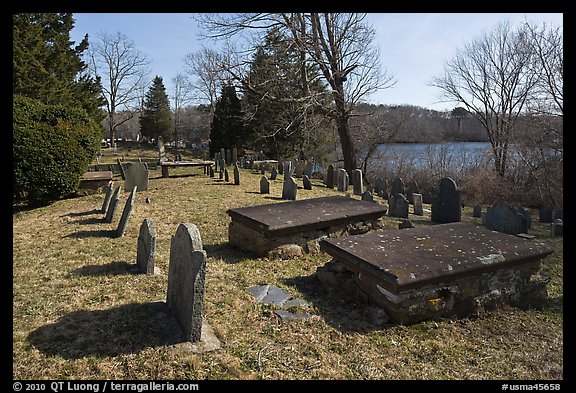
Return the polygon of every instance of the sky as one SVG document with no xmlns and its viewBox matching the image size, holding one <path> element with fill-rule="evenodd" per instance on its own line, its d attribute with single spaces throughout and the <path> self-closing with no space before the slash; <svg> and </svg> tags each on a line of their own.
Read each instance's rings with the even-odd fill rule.
<svg viewBox="0 0 576 393">
<path fill-rule="evenodd" d="M 499 22 L 508 21 L 516 26 L 526 20 L 563 28 L 563 13 L 369 13 L 366 20 L 377 30 L 374 44 L 380 48 L 381 64 L 396 80 L 394 87 L 382 90 L 366 98 L 366 102 L 388 105 L 412 105 L 438 110 L 451 110 L 457 105 L 453 102 L 442 102 L 441 91 L 429 85 L 433 78 L 443 72 L 445 63 L 456 55 L 457 50 L 478 37 L 485 31 L 491 31 Z M 172 78 L 185 71 L 184 59 L 188 53 L 196 52 L 203 46 L 211 47 L 216 44 L 200 37 L 198 27 L 191 13 L 74 13 L 75 25 L 70 38 L 77 43 L 88 33 L 90 42 L 94 41 L 100 31 L 113 34 L 121 32 L 134 42 L 135 46 L 150 58 L 150 81 L 156 75 L 162 76 L 169 98 L 173 93 Z"/>
</svg>

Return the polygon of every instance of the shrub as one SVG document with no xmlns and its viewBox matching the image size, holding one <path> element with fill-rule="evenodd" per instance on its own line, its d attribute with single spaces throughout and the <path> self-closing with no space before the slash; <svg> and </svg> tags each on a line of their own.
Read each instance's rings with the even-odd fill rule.
<svg viewBox="0 0 576 393">
<path fill-rule="evenodd" d="M 60 106 L 49 106 L 23 96 L 14 96 L 13 105 L 13 161 L 14 165 L 13 188 L 13 197 L 27 199 L 28 203 L 35 205 L 64 197 L 76 191 L 80 183 L 81 177 L 98 151 L 103 132 L 101 126 L 91 119 L 83 109 Z"/>
</svg>

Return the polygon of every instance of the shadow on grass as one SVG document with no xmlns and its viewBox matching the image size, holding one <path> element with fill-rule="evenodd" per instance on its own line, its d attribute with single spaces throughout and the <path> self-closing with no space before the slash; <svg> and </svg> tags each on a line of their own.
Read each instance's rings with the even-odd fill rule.
<svg viewBox="0 0 576 393">
<path fill-rule="evenodd" d="M 208 257 L 218 258 L 223 260 L 229 264 L 235 264 L 243 260 L 248 259 L 254 258 L 255 257 L 251 254 L 238 249 L 232 246 L 228 243 L 220 243 L 218 244 L 204 244 L 203 247 L 206 252 Z"/>
<path fill-rule="evenodd" d="M 154 302 L 150 303 L 133 303 L 106 310 L 79 310 L 62 316 L 54 323 L 45 325 L 35 330 L 28 335 L 28 342 L 47 356 L 60 356 L 66 359 L 78 359 L 91 356 L 104 357 L 138 353 L 147 348 L 177 344 L 185 341 L 184 336 L 177 322 L 170 313 L 165 302 Z"/>
<path fill-rule="evenodd" d="M 99 230 L 85 231 L 81 231 L 75 232 L 65 236 L 63 237 L 74 238 L 79 238 L 96 237 L 115 238 L 117 237 L 116 233 L 117 233 L 115 229 L 113 230 Z"/>
<path fill-rule="evenodd" d="M 71 272 L 72 275 L 81 276 L 111 276 L 124 275 L 135 274 L 139 273 L 138 269 L 136 264 L 131 264 L 125 261 L 114 261 L 108 264 L 100 265 L 87 265 L 77 269 Z"/>
<path fill-rule="evenodd" d="M 304 295 L 303 300 L 311 304 L 320 312 L 320 316 L 324 319 L 327 324 L 343 332 L 351 332 L 366 333 L 377 330 L 381 330 L 395 325 L 389 324 L 385 324 L 375 319 L 373 315 L 375 308 L 354 298 L 349 297 L 342 291 L 327 289 L 317 276 L 315 272 L 311 275 L 282 279 L 283 283 L 295 288 Z"/>
<path fill-rule="evenodd" d="M 101 209 L 93 209 L 93 210 L 82 212 L 73 212 L 59 216 L 62 217 L 67 217 L 65 216 L 76 217 L 89 215 L 98 214 L 102 214 L 102 213 Z"/>
<path fill-rule="evenodd" d="M 71 223 L 75 224 L 84 225 L 89 225 L 102 223 L 106 223 L 105 217 L 98 218 L 94 217 L 90 218 L 88 218 L 74 221 Z"/>
</svg>

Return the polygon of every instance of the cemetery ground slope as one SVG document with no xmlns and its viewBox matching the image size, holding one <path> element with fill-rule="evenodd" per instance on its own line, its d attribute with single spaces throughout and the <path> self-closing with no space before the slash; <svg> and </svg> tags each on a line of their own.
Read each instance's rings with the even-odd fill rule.
<svg viewBox="0 0 576 393">
<path fill-rule="evenodd" d="M 374 319 L 372 309 L 325 288 L 314 273 L 331 258 L 324 253 L 283 261 L 272 261 L 242 252 L 228 245 L 228 209 L 281 201 L 282 177 L 270 182 L 270 195 L 259 194 L 260 174 L 242 168 L 240 186 L 203 175 L 202 168 L 171 168 L 170 178 L 162 178 L 160 168 L 150 171 L 148 191 L 138 192 L 124 236 L 117 239 L 108 235 L 116 227 L 128 194 L 122 187 L 119 209 L 112 224 L 101 221 L 102 194 L 61 200 L 45 207 L 13 213 L 13 379 L 522 379 L 563 379 L 563 238 L 550 238 L 548 224 L 539 224 L 537 211 L 532 211 L 532 233 L 556 250 L 543 260 L 543 271 L 551 276 L 548 302 L 542 310 L 522 310 L 510 307 L 469 319 L 428 321 L 408 326 L 382 326 Z M 207 255 L 204 315 L 223 345 L 220 350 L 195 355 L 174 345 L 174 326 L 157 302 L 165 302 L 171 238 L 180 223 L 194 223 L 199 229 Z M 310 304 L 313 317 L 304 321 L 282 321 L 271 306 L 257 302 L 247 289 L 258 284 L 276 285 Z M 137 241 L 140 225 L 145 218 L 152 219 L 157 236 L 155 265 L 163 271 L 164 275 L 145 275 L 129 272 L 136 262 Z M 300 178 L 297 199 L 343 194 L 323 186 L 320 180 L 312 179 L 312 190 L 304 190 Z M 156 151 L 120 150 L 126 161 L 157 157 Z M 430 225 L 430 205 L 424 205 L 424 217 L 409 215 L 416 225 Z M 462 211 L 462 220 L 479 223 L 468 206 Z M 396 228 L 402 219 L 385 216 L 385 228 Z M 101 161 L 116 162 L 109 148 Z M 121 176 L 114 175 L 114 185 L 124 185 Z"/>
</svg>

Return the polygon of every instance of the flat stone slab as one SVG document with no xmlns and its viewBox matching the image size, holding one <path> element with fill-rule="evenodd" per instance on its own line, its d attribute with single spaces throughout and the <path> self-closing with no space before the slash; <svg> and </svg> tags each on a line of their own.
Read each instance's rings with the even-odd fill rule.
<svg viewBox="0 0 576 393">
<path fill-rule="evenodd" d="M 248 288 L 248 290 L 256 299 L 259 302 L 276 306 L 286 309 L 294 306 L 305 307 L 303 308 L 309 307 L 308 303 L 301 299 L 295 298 L 288 292 L 276 286 L 267 284 L 265 285 L 258 285 Z"/>
<path fill-rule="evenodd" d="M 172 345 L 173 348 L 178 349 L 184 352 L 201 353 L 217 350 L 221 348 L 221 342 L 216 336 L 210 324 L 204 319 L 203 320 L 201 331 L 201 338 L 199 342 L 190 342 L 188 341 Z"/>
<path fill-rule="evenodd" d="M 111 171 L 91 171 L 89 172 L 85 172 L 82 177 L 80 181 L 107 181 L 112 180 L 113 176 L 113 175 Z"/>
<path fill-rule="evenodd" d="M 396 293 L 430 284 L 452 280 L 461 277 L 469 276 L 539 260 L 552 253 L 553 249 L 543 243 L 515 236 L 493 231 L 478 225 L 458 222 L 398 230 L 387 230 L 383 232 L 374 232 L 361 235 L 320 240 L 320 249 L 343 263 L 350 265 L 357 271 L 368 274 L 376 278 L 381 286 L 390 291 Z"/>
<path fill-rule="evenodd" d="M 250 228 L 267 236 L 282 236 L 354 222 L 382 217 L 387 212 L 387 208 L 382 205 L 343 196 L 329 196 L 302 200 L 230 209 L 226 212 L 233 221 L 237 221 Z"/>
</svg>

